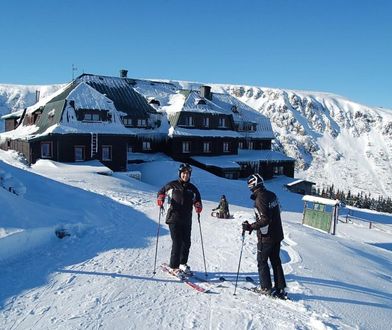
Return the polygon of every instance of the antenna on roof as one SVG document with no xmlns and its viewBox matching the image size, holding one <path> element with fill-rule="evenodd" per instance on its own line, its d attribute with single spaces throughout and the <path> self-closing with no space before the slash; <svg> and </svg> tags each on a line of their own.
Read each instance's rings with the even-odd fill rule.
<svg viewBox="0 0 392 330">
<path fill-rule="evenodd" d="M 78 70 L 76 66 L 73 64 L 72 65 L 72 80 L 74 80 L 74 76 L 76 71 Z"/>
</svg>

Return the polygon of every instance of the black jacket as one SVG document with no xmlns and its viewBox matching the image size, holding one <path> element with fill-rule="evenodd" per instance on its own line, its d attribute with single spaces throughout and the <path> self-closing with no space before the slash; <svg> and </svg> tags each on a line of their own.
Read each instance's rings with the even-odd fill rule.
<svg viewBox="0 0 392 330">
<path fill-rule="evenodd" d="M 258 240 L 264 243 L 281 242 L 284 238 L 282 224 L 281 220 L 279 203 L 276 195 L 272 192 L 268 190 L 259 188 L 254 191 L 250 198 L 254 200 L 254 205 L 256 218 L 256 222 L 251 224 L 252 228 L 257 230 Z"/>
<path fill-rule="evenodd" d="M 201 202 L 201 197 L 199 192 L 197 188 L 192 183 L 188 182 L 184 182 L 179 179 L 170 182 L 160 189 L 158 193 L 158 196 L 162 194 L 167 195 L 170 206 L 167 212 L 166 219 L 167 224 L 179 223 L 186 224 L 190 224 L 192 219 L 192 208 L 195 202 Z"/>
</svg>

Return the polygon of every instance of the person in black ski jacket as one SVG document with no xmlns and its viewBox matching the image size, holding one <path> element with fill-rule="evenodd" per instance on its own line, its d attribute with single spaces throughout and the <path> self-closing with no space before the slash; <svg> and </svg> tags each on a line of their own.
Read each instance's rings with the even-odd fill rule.
<svg viewBox="0 0 392 330">
<path fill-rule="evenodd" d="M 191 243 L 192 209 L 194 207 L 197 214 L 202 213 L 202 206 L 201 197 L 198 189 L 190 181 L 192 171 L 192 167 L 185 163 L 180 165 L 178 172 L 179 179 L 169 182 L 158 191 L 157 198 L 157 203 L 159 207 L 163 207 L 165 196 L 168 196 L 168 202 L 170 206 L 167 212 L 166 218 L 166 222 L 169 226 L 172 242 L 170 262 L 169 266 L 177 271 L 181 271 L 185 273 L 191 273 L 190 268 L 187 264 L 188 260 Z"/>
<path fill-rule="evenodd" d="M 218 218 L 223 218 L 228 219 L 230 216 L 229 211 L 229 207 L 228 202 L 225 196 L 226 195 L 222 195 L 218 206 L 215 208 L 211 210 L 214 211 L 218 210 L 217 214 Z"/>
<path fill-rule="evenodd" d="M 246 221 L 242 224 L 243 231 L 249 231 L 249 233 L 256 229 L 258 240 L 258 247 L 257 258 L 260 283 L 260 293 L 267 295 L 273 295 L 281 298 L 285 298 L 286 294 L 284 290 L 286 283 L 280 257 L 280 246 L 284 236 L 281 219 L 279 203 L 276 195 L 265 188 L 263 179 L 260 174 L 252 174 L 248 180 L 248 186 L 252 193 L 250 198 L 254 200 L 254 204 L 256 220 L 252 225 Z M 269 258 L 272 267 L 274 279 L 274 289 L 272 286 L 271 277 L 268 262 Z"/>
</svg>

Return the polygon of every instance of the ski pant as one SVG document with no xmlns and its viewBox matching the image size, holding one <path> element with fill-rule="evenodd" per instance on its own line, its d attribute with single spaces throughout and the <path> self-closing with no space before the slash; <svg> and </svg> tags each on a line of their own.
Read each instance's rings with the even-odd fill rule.
<svg viewBox="0 0 392 330">
<path fill-rule="evenodd" d="M 180 264 L 186 264 L 188 260 L 189 252 L 191 244 L 191 227 L 192 223 L 191 222 L 183 224 L 176 223 L 174 224 L 169 224 L 169 226 L 172 242 L 172 246 L 170 262 L 170 268 L 178 268 Z"/>
<path fill-rule="evenodd" d="M 274 280 L 274 284 L 275 288 L 280 289 L 284 289 L 286 286 L 285 277 L 283 271 L 279 254 L 280 254 L 280 242 L 267 243 L 263 243 L 259 241 L 257 246 L 258 246 L 257 258 L 258 266 L 259 277 L 261 288 L 270 289 L 272 288 L 271 278 L 270 271 L 268 263 L 269 258 L 273 272 Z"/>
</svg>

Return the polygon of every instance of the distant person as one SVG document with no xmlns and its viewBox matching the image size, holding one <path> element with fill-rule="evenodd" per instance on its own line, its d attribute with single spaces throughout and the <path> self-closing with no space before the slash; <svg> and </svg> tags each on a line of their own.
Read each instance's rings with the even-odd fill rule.
<svg viewBox="0 0 392 330">
<path fill-rule="evenodd" d="M 260 174 L 252 174 L 247 181 L 249 188 L 252 192 L 251 198 L 254 202 L 256 221 L 251 224 L 246 221 L 242 224 L 243 230 L 250 233 L 255 229 L 257 232 L 258 242 L 257 246 L 258 250 L 257 255 L 258 269 L 260 284 L 260 294 L 268 295 L 272 295 L 282 299 L 286 299 L 287 295 L 285 291 L 286 283 L 280 257 L 280 248 L 281 242 L 284 238 L 283 230 L 282 226 L 279 203 L 276 195 L 272 192 L 266 189 L 264 183 L 263 179 Z M 272 267 L 274 279 L 274 288 L 272 285 L 270 271 L 268 263 L 268 258 Z"/>
<path fill-rule="evenodd" d="M 215 208 L 211 210 L 213 211 L 217 211 L 218 209 L 217 216 L 219 218 L 223 218 L 227 219 L 230 218 L 229 207 L 229 205 L 225 195 L 222 195 L 218 206 Z"/>
<path fill-rule="evenodd" d="M 192 167 L 185 163 L 180 165 L 178 172 L 179 178 L 168 183 L 160 189 L 157 195 L 157 203 L 159 207 L 163 207 L 166 194 L 170 205 L 166 217 L 166 222 L 169 226 L 172 242 L 172 246 L 169 266 L 177 273 L 191 274 L 191 270 L 187 263 L 191 244 L 192 210 L 193 205 L 197 214 L 202 213 L 202 206 L 201 197 L 198 189 L 190 181 L 192 171 Z"/>
</svg>

